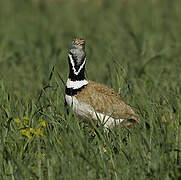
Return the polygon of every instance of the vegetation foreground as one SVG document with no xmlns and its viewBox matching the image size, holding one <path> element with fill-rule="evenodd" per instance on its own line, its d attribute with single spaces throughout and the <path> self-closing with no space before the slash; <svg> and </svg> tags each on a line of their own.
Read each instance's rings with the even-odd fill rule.
<svg viewBox="0 0 181 180">
<path fill-rule="evenodd" d="M 46 1 L 0 0 L 0 7 L 0 179 L 6 180 L 13 179 L 47 179 L 51 180 L 58 179 L 181 179 L 181 75 L 180 71 L 181 63 L 181 23 L 181 1 L 159 0 L 146 1 L 140 0 L 119 1 L 99 0 L 81 0 L 73 1 L 59 0 Z M 86 39 L 87 65 L 87 75 L 90 79 L 106 84 L 114 89 L 133 106 L 134 110 L 145 120 L 149 123 L 149 127 L 143 124 L 132 129 L 115 128 L 105 132 L 102 126 L 92 128 L 78 120 L 71 111 L 67 115 L 64 105 L 64 90 L 68 72 L 67 54 L 71 42 L 74 37 L 81 37 Z"/>
</svg>

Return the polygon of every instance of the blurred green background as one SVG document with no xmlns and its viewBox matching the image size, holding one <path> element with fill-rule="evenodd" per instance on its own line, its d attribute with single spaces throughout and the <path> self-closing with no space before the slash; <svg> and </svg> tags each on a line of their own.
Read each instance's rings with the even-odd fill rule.
<svg viewBox="0 0 181 180">
<path fill-rule="evenodd" d="M 113 0 L 0 0 L 0 7 L 0 122 L 1 143 L 0 148 L 0 179 L 177 179 L 181 178 L 180 150 L 181 132 L 180 128 L 181 120 L 181 72 L 181 0 Z M 67 59 L 69 46 L 74 37 L 80 37 L 86 39 L 87 67 L 86 73 L 88 78 L 108 85 L 113 88 L 135 108 L 136 112 L 150 123 L 150 129 L 142 128 L 135 129 L 130 132 L 122 129 L 112 130 L 110 134 L 104 132 L 101 128 L 95 131 L 81 125 L 76 117 L 66 116 L 64 109 L 64 87 L 59 76 L 66 82 L 68 74 L 68 66 Z M 47 125 L 41 127 L 44 135 L 40 137 L 37 127 L 41 126 L 42 120 Z M 32 129 L 37 130 L 36 134 Z M 125 138 L 128 142 L 124 143 Z M 28 119 L 25 124 L 24 120 Z"/>
<path fill-rule="evenodd" d="M 145 75 L 149 76 L 157 82 L 160 78 L 167 84 L 169 80 L 172 86 L 176 86 L 176 79 L 180 79 L 179 69 L 180 67 L 179 53 L 181 48 L 180 43 L 180 3 L 178 0 L 173 2 L 169 1 L 155 0 L 143 2 L 142 0 L 136 1 L 132 0 L 124 1 L 109 1 L 101 0 L 97 1 L 93 0 L 67 1 L 60 0 L 44 1 L 20 1 L 2 0 L 0 3 L 0 28 L 0 53 L 1 79 L 13 87 L 16 93 L 20 94 L 25 91 L 29 93 L 35 92 L 41 87 L 44 80 L 46 81 L 51 69 L 54 64 L 66 81 L 68 71 L 67 60 L 67 53 L 71 42 L 74 37 L 80 37 L 85 38 L 87 44 L 86 48 L 88 61 L 87 73 L 89 78 L 110 83 L 110 75 L 112 70 L 113 60 L 128 67 L 128 76 L 139 81 L 141 75 Z M 110 66 L 111 70 L 107 67 Z"/>
</svg>

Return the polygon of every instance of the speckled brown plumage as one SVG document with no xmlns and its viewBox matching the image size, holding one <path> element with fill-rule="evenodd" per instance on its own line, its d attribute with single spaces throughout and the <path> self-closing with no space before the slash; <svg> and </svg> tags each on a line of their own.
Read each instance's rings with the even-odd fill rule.
<svg viewBox="0 0 181 180">
<path fill-rule="evenodd" d="M 88 85 L 81 91 L 76 95 L 76 98 L 81 102 L 83 102 L 90 105 L 94 108 L 95 112 L 102 113 L 106 115 L 110 116 L 116 119 L 122 118 L 123 119 L 127 119 L 132 121 L 139 122 L 140 121 L 138 116 L 133 110 L 113 89 L 108 87 L 105 85 L 88 80 Z"/>
</svg>

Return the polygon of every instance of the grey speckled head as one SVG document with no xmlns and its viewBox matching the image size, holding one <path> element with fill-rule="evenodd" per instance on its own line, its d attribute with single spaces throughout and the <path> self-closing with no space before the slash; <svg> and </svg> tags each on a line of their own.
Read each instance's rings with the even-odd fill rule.
<svg viewBox="0 0 181 180">
<path fill-rule="evenodd" d="M 86 54 L 85 53 L 85 40 L 80 38 L 75 38 L 72 42 L 69 52 L 72 56 L 74 60 L 74 63 L 78 66 L 83 63 L 83 62 L 85 59 Z"/>
</svg>

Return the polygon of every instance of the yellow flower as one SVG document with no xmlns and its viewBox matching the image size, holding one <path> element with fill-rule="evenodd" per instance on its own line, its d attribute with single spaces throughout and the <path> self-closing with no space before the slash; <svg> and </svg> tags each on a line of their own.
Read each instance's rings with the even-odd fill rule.
<svg viewBox="0 0 181 180">
<path fill-rule="evenodd" d="M 36 133 L 35 129 L 31 128 L 30 127 L 29 132 L 32 134 L 36 134 Z"/>
<path fill-rule="evenodd" d="M 92 136 L 96 136 L 96 132 L 94 130 L 92 133 Z"/>
<path fill-rule="evenodd" d="M 31 138 L 30 131 L 29 131 L 25 129 L 23 129 L 22 131 L 21 129 L 21 134 L 29 138 Z"/>
<path fill-rule="evenodd" d="M 23 117 L 23 120 L 28 121 L 30 119 L 27 117 Z"/>
<path fill-rule="evenodd" d="M 16 123 L 20 123 L 21 121 L 19 118 L 15 118 L 14 121 Z"/>
<path fill-rule="evenodd" d="M 36 132 L 37 135 L 43 136 L 43 130 L 42 132 L 41 128 L 38 128 Z"/>
<path fill-rule="evenodd" d="M 42 127 L 46 127 L 47 125 L 46 121 L 42 120 L 40 123 L 40 124 Z"/>
</svg>

